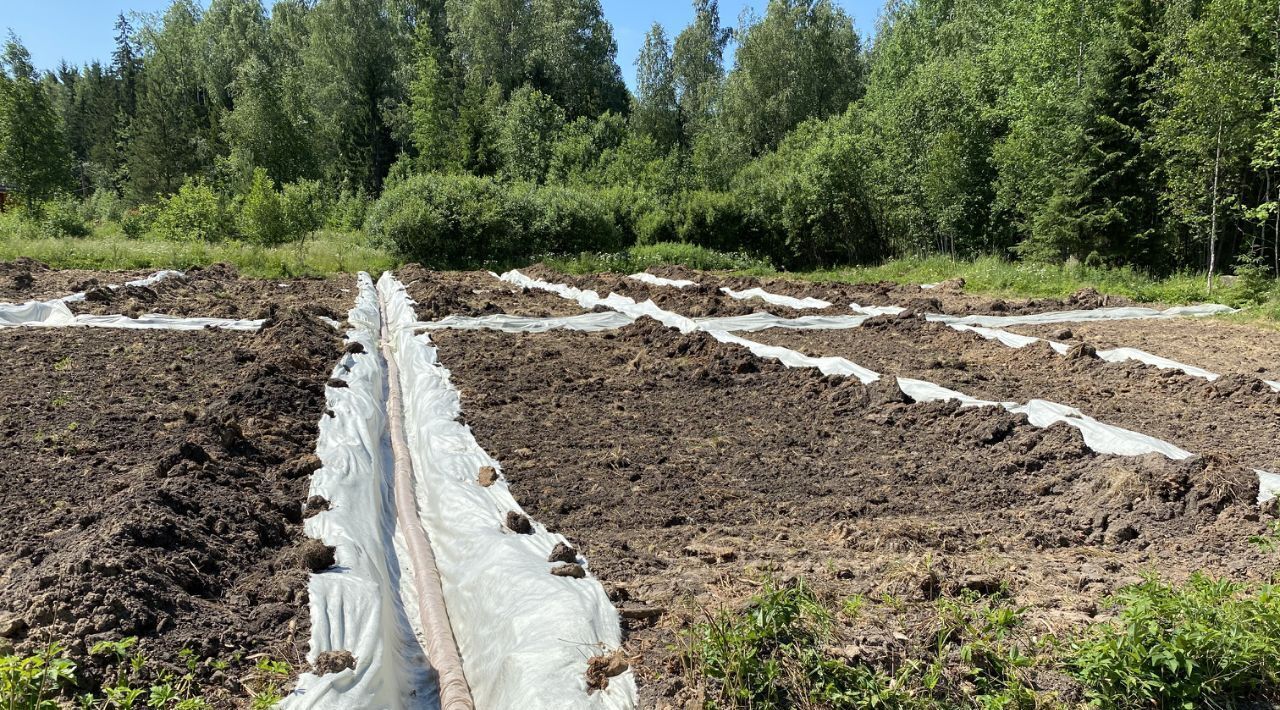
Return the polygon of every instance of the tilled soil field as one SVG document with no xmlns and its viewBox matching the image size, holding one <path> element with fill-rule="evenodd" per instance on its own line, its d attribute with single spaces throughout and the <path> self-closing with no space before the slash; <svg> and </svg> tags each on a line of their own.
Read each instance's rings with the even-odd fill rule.
<svg viewBox="0 0 1280 710">
<path fill-rule="evenodd" d="M 145 270 L 122 271 L 55 270 L 34 259 L 22 258 L 7 262 L 0 262 L 0 303 L 16 303 L 54 299 L 95 288 L 144 278 L 154 272 Z"/>
<path fill-rule="evenodd" d="M 305 310 L 309 313 L 337 320 L 343 319 L 354 298 L 354 279 L 349 276 L 309 279 L 276 280 L 242 277 L 233 266 L 220 264 L 208 267 L 192 267 L 180 277 L 170 278 L 148 287 L 129 286 L 112 290 L 100 287 L 87 290 L 85 301 L 69 304 L 74 313 L 101 314 L 122 314 L 134 317 L 147 313 L 160 313 L 173 316 L 248 319 L 264 319 L 290 308 Z"/>
<path fill-rule="evenodd" d="M 1257 479 L 1244 463 L 1222 454 L 1175 462 L 1156 455 L 1134 458 L 1094 455 L 1076 431 L 1062 424 L 1042 430 L 999 408 L 960 408 L 954 403 L 913 404 L 888 382 L 871 385 L 781 367 L 700 334 L 683 335 L 645 319 L 613 333 L 524 335 L 448 330 L 431 335 L 463 396 L 464 416 L 482 444 L 503 463 L 514 494 L 529 512 L 579 545 L 622 613 L 645 707 L 682 706 L 695 692 L 681 680 L 680 634 L 720 605 L 740 603 L 766 578 L 802 577 L 828 595 L 891 594 L 904 605 L 894 616 L 841 627 L 840 639 L 860 649 L 861 661 L 890 668 L 933 642 L 919 622 L 933 598 L 965 589 L 986 593 L 1004 586 L 1037 623 L 1063 630 L 1095 619 L 1100 598 L 1152 568 L 1175 579 L 1199 569 L 1246 578 L 1264 577 L 1248 539 L 1265 527 L 1254 501 Z M 1058 687 L 1061 677 L 1035 679 L 1041 687 Z"/>
<path fill-rule="evenodd" d="M 1238 373 L 1270 380 L 1280 380 L 1280 331 L 1226 321 L 1214 318 L 1177 318 L 1158 320 L 1135 320 L 1047 325 L 1016 325 L 1006 329 L 1012 332 L 1073 343 L 1086 342 L 1100 349 L 1119 347 L 1132 347 L 1149 351 L 1182 362 L 1196 365 L 1221 374 Z"/>
<path fill-rule="evenodd" d="M 410 297 L 417 302 L 416 311 L 420 320 L 427 321 L 439 320 L 451 315 L 474 317 L 499 314 L 534 317 L 568 316 L 582 313 L 583 309 L 573 302 L 548 292 L 521 288 L 502 281 L 485 271 L 459 272 L 432 271 L 414 264 L 397 269 L 396 276 L 405 286 Z"/>
<path fill-rule="evenodd" d="M 1132 361 L 1108 364 L 1082 348 L 1061 356 L 1043 342 L 1016 350 L 982 337 L 918 318 L 878 317 L 850 330 L 800 331 L 777 328 L 750 334 L 752 340 L 794 349 L 815 356 L 841 356 L 884 375 L 926 380 L 981 399 L 1022 403 L 1032 399 L 1046 399 L 1073 406 L 1101 421 L 1161 438 L 1194 453 L 1221 456 L 1264 470 L 1280 470 L 1280 395 L 1254 376 L 1229 375 L 1212 382 L 1173 370 L 1164 370 Z"/>
<path fill-rule="evenodd" d="M 921 312 L 944 313 L 954 315 L 1016 315 L 1062 310 L 1083 310 L 1105 307 L 1132 305 L 1127 299 L 1099 294 L 1091 289 L 1084 289 L 1065 299 L 1048 298 L 1036 299 L 1003 299 L 965 293 L 963 279 L 944 282 L 931 289 L 924 289 L 917 285 L 888 282 L 854 284 L 779 278 L 761 278 L 720 275 L 673 266 L 650 268 L 651 273 L 668 278 L 691 280 L 703 285 L 741 290 L 759 287 L 773 293 L 801 298 L 812 297 L 833 303 L 840 312 L 846 312 L 850 302 L 865 306 L 899 306 Z"/>
<path fill-rule="evenodd" d="M 334 330 L 307 312 L 279 311 L 258 333 L 136 331 L 84 328 L 0 330 L 8 373 L 0 398 L 1 459 L 0 517 L 0 646 L 30 652 L 56 640 L 82 660 L 83 691 L 104 680 L 94 663 L 112 659 L 85 653 L 95 643 L 139 636 L 142 652 L 160 664 L 176 663 L 185 648 L 200 662 L 196 682 L 213 702 L 231 704 L 246 697 L 239 683 L 260 653 L 302 667 L 309 627 L 306 593 L 308 574 L 332 564 L 323 546 L 302 536 L 302 509 L 315 459 L 316 424 L 324 412 L 324 381 L 342 349 Z"/>
</svg>

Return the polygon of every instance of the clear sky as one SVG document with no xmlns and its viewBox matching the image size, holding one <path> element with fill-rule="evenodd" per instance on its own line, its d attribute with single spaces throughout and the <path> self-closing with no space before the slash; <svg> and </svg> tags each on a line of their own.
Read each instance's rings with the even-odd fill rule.
<svg viewBox="0 0 1280 710">
<path fill-rule="evenodd" d="M 4 0 L 0 9 L 0 26 L 16 33 L 31 52 L 35 63 L 41 69 L 52 69 L 63 59 L 74 64 L 83 64 L 95 59 L 108 62 L 112 51 L 115 17 L 122 11 L 156 12 L 168 6 L 170 0 Z M 672 39 L 692 18 L 692 0 L 601 0 L 607 19 L 611 22 L 619 48 L 618 61 L 628 85 L 634 86 L 634 61 L 649 26 L 655 21 L 662 23 Z M 871 34 L 883 0 L 835 0 L 853 17 L 860 32 L 865 36 Z M 740 12 L 749 7 L 762 14 L 767 0 L 721 0 L 720 7 L 723 24 L 735 27 Z"/>
</svg>

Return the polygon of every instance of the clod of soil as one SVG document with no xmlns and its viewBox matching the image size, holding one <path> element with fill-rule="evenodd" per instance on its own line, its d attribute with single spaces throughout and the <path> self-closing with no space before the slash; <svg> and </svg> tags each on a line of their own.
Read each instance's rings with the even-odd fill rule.
<svg viewBox="0 0 1280 710">
<path fill-rule="evenodd" d="M 285 475 L 291 478 L 300 478 L 309 476 L 313 474 L 323 466 L 322 461 L 318 456 L 312 453 L 309 453 L 291 462 L 287 465 Z"/>
<path fill-rule="evenodd" d="M 586 575 L 585 569 L 580 564 L 574 563 L 562 564 L 552 567 L 550 571 L 553 576 L 565 577 L 577 579 L 583 579 Z"/>
<path fill-rule="evenodd" d="M 339 378 L 333 377 L 335 378 L 329 378 L 326 383 L 327 386 L 333 388 L 345 388 L 349 386 L 347 382 Z"/>
<path fill-rule="evenodd" d="M 533 531 L 532 525 L 529 519 L 526 515 L 513 511 L 508 511 L 505 518 L 505 524 L 507 528 L 519 534 L 531 534 Z"/>
<path fill-rule="evenodd" d="M 360 342 L 356 341 L 352 341 L 347 344 L 344 350 L 346 354 L 363 354 L 365 351 L 364 345 Z"/>
<path fill-rule="evenodd" d="M 321 676 L 340 672 L 344 670 L 355 668 L 357 660 L 351 652 L 346 650 L 329 651 L 318 654 L 313 666 L 314 672 Z"/>
<path fill-rule="evenodd" d="M 298 558 L 302 567 L 314 573 L 321 572 L 334 566 L 336 560 L 334 547 L 326 545 L 321 540 L 309 539 L 298 549 Z"/>
<path fill-rule="evenodd" d="M 1068 360 L 1091 359 L 1097 359 L 1098 355 L 1095 347 L 1087 343 L 1082 342 L 1076 344 L 1069 349 L 1065 355 Z"/>
<path fill-rule="evenodd" d="M 589 692 L 604 690 L 608 687 L 610 678 L 616 677 L 628 670 L 629 666 L 620 649 L 608 654 L 589 658 L 587 673 L 587 684 Z"/>
<path fill-rule="evenodd" d="M 304 506 L 303 517 L 308 518 L 315 516 L 330 509 L 330 502 L 324 497 L 317 495 L 313 495 L 307 499 Z"/>
<path fill-rule="evenodd" d="M 548 562 L 576 563 L 578 556 L 577 551 L 572 547 L 562 542 L 556 544 L 548 558 Z"/>
<path fill-rule="evenodd" d="M 480 468 L 478 475 L 478 481 L 481 486 L 488 487 L 494 484 L 498 479 L 498 475 L 496 469 L 491 466 L 485 466 Z"/>
</svg>

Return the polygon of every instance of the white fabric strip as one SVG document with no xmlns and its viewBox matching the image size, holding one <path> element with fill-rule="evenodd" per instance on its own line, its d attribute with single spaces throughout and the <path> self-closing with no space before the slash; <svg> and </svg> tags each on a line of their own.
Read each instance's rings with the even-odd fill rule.
<svg viewBox="0 0 1280 710">
<path fill-rule="evenodd" d="M 500 314 L 477 317 L 471 317 L 452 315 L 437 321 L 418 323 L 416 327 L 428 329 L 488 329 L 514 333 L 540 333 L 560 329 L 589 332 L 593 332 L 621 328 L 634 322 L 634 318 L 619 312 L 610 310 L 562 317 L 529 317 Z"/>
<path fill-rule="evenodd" d="M 665 286 L 679 288 L 684 288 L 690 286 L 696 285 L 696 282 L 690 280 L 670 279 L 658 276 L 645 272 L 639 272 L 627 276 L 632 279 L 653 285 Z"/>
<path fill-rule="evenodd" d="M 761 288 L 755 288 L 739 291 L 723 286 L 720 291 L 733 298 L 741 300 L 758 298 L 772 304 L 798 309 L 822 309 L 831 307 L 831 303 L 823 300 L 810 297 L 800 298 L 771 293 Z"/>
<path fill-rule="evenodd" d="M 1203 304 L 1201 305 L 1176 307 L 1162 310 L 1140 307 L 1121 307 L 1086 310 L 1061 311 L 1032 314 L 1004 316 L 981 315 L 959 316 L 940 314 L 926 314 L 926 320 L 954 324 L 960 324 L 999 328 L 1017 325 L 1036 325 L 1060 323 L 1144 319 L 1160 319 L 1182 317 L 1199 317 L 1237 312 L 1236 310 L 1222 304 Z"/>
<path fill-rule="evenodd" d="M 170 278 L 180 278 L 184 276 L 184 272 L 172 270 L 161 270 L 145 278 L 127 282 L 123 286 L 144 287 L 150 287 Z M 64 302 L 80 302 L 85 300 L 86 296 L 86 292 L 79 292 L 56 300 Z M 109 285 L 105 287 L 114 291 L 123 287 L 119 285 Z"/>
<path fill-rule="evenodd" d="M 518 534 L 504 527 L 507 512 L 522 512 L 503 478 L 486 488 L 476 481 L 482 466 L 502 467 L 484 451 L 461 420 L 461 399 L 427 334 L 415 334 L 420 327 L 404 287 L 387 272 L 379 282 L 405 396 L 405 427 L 414 467 L 420 513 L 434 549 L 447 605 L 476 708 L 521 710 L 590 708 L 615 709 L 634 708 L 637 702 L 634 676 L 631 670 L 611 679 L 606 690 L 589 693 L 585 683 L 588 658 L 619 649 L 622 636 L 617 612 L 598 581 L 592 576 L 580 579 L 552 575 L 548 556 L 556 544 L 566 540 L 535 521 L 533 534 Z"/>
<path fill-rule="evenodd" d="M 356 659 L 355 668 L 320 676 L 306 672 L 281 706 L 289 710 L 342 710 L 348 708 L 437 708 L 439 696 L 433 673 L 418 638 L 416 608 L 405 608 L 404 601 L 413 602 L 411 570 L 400 565 L 403 538 L 397 529 L 390 482 L 390 452 L 386 435 L 385 369 L 378 351 L 379 313 L 375 291 L 368 274 L 360 274 L 356 306 L 349 312 L 347 342 L 361 344 L 363 354 L 345 354 L 332 375 L 345 381 L 348 387 L 326 388 L 326 406 L 334 415 L 320 418 L 316 452 L 323 466 L 312 474 L 309 495 L 328 499 L 330 508 L 304 521 L 307 535 L 335 547 L 336 567 L 311 576 L 308 586 L 311 626 L 308 662 L 327 651 L 350 651 Z"/>
</svg>

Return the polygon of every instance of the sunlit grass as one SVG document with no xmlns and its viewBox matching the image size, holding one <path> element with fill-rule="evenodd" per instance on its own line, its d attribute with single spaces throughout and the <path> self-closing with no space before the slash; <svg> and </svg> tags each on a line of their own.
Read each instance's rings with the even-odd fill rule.
<svg viewBox="0 0 1280 710">
<path fill-rule="evenodd" d="M 92 236 L 82 238 L 50 237 L 26 233 L 0 233 L 0 261 L 28 256 L 56 268 L 99 269 L 179 269 L 222 262 L 233 264 L 245 275 L 262 278 L 285 278 L 299 276 L 317 276 L 343 272 L 367 271 L 375 274 L 398 264 L 392 254 L 371 245 L 364 233 L 352 232 L 322 231 L 301 242 L 279 246 L 267 247 L 235 241 L 217 242 L 183 242 L 154 239 L 127 239 L 114 227 L 97 229 Z"/>
</svg>

